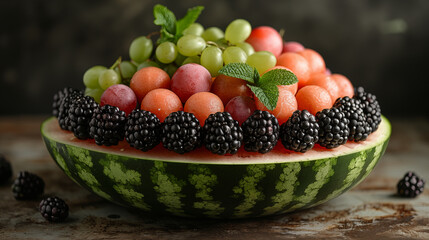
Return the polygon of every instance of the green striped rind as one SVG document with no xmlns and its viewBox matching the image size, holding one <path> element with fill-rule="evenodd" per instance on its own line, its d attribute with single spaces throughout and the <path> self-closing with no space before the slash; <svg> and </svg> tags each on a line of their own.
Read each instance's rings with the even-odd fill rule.
<svg viewBox="0 0 429 240">
<path fill-rule="evenodd" d="M 44 134 L 42 125 L 42 134 L 48 150 L 61 169 L 76 182 L 90 191 L 106 199 L 121 205 L 133 207 L 146 211 L 192 217 L 230 218 L 256 217 L 288 212 L 318 205 L 338 196 L 360 182 L 369 174 L 385 151 L 388 143 L 388 137 L 371 147 L 359 152 L 346 153 L 340 156 L 322 159 L 293 162 L 258 164 L 243 164 L 231 165 L 219 164 L 187 163 L 135 158 L 97 152 L 67 144 L 56 142 Z"/>
</svg>

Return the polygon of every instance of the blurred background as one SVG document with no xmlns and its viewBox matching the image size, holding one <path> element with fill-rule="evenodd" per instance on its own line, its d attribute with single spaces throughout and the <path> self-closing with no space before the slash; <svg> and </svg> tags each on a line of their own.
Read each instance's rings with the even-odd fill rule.
<svg viewBox="0 0 429 240">
<path fill-rule="evenodd" d="M 429 107 L 427 97 L 429 76 L 427 72 L 429 68 L 429 0 L 410 0 L 406 1 L 394 0 L 305 0 L 251 1 L 203 0 L 197 1 L 187 0 L 175 1 L 135 0 L 60 1 L 52 0 L 0 0 L 0 115 L 41 115 L 50 113 L 53 94 L 67 86 L 83 89 L 82 77 L 85 70 L 94 65 L 110 66 L 119 56 L 128 59 L 128 49 L 132 40 L 139 36 L 148 34 L 159 29 L 153 22 L 152 8 L 157 3 L 164 4 L 175 13 L 178 18 L 183 17 L 188 8 L 201 4 L 206 7 L 198 21 L 205 27 L 217 26 L 223 29 L 235 18 L 245 18 L 254 26 L 269 25 L 278 30 L 284 29 L 284 40 L 301 42 L 305 46 L 319 52 L 324 58 L 328 67 L 332 72 L 346 75 L 355 86 L 362 85 L 369 92 L 375 93 L 382 107 L 383 114 L 389 117 L 429 117 Z"/>
</svg>

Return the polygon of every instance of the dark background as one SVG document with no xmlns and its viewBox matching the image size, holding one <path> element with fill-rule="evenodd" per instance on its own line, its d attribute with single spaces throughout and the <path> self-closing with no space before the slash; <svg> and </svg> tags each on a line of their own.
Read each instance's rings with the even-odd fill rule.
<svg viewBox="0 0 429 240">
<path fill-rule="evenodd" d="M 223 29 L 235 18 L 246 18 L 253 26 L 268 25 L 285 31 L 284 40 L 289 41 L 297 41 L 321 53 L 332 72 L 341 73 L 349 77 L 355 85 L 363 85 L 368 91 L 376 94 L 382 106 L 383 114 L 394 117 L 429 116 L 429 107 L 427 97 L 429 77 L 427 73 L 429 68 L 429 0 L 394 0 L 339 0 L 243 1 L 230 1 L 224 0 L 196 1 L 112 0 L 108 1 L 8 0 L 0 0 L 0 115 L 50 114 L 53 93 L 67 86 L 83 89 L 82 76 L 86 69 L 94 65 L 110 66 L 119 55 L 128 60 L 128 46 L 134 38 L 158 30 L 153 23 L 152 7 L 157 3 L 162 3 L 172 10 L 179 18 L 183 16 L 188 8 L 201 4 L 206 7 L 198 21 L 206 27 L 215 26 Z"/>
</svg>

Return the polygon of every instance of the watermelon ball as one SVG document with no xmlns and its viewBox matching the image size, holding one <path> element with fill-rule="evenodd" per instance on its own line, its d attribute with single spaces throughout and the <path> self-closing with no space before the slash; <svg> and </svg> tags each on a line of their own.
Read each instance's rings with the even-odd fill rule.
<svg viewBox="0 0 429 240">
<path fill-rule="evenodd" d="M 190 63 L 179 67 L 172 77 L 171 82 L 171 89 L 180 99 L 184 103 L 194 94 L 200 92 L 209 92 L 211 86 L 212 80 L 210 72 L 202 66 L 194 63 Z"/>
<path fill-rule="evenodd" d="M 127 115 L 131 113 L 137 106 L 137 99 L 136 95 L 133 90 L 129 87 L 125 85 L 121 84 L 117 84 L 111 86 L 105 90 L 100 99 L 100 106 L 109 105 L 114 106 L 119 108 L 119 110 L 124 111 Z"/>
<path fill-rule="evenodd" d="M 292 52 L 296 53 L 304 50 L 305 49 L 303 45 L 301 43 L 293 41 L 289 41 L 284 43 L 282 53 L 288 52 Z"/>
<path fill-rule="evenodd" d="M 224 106 L 220 98 L 216 95 L 212 93 L 208 92 L 199 92 L 191 96 L 186 102 L 184 108 L 185 112 L 193 113 L 202 126 L 209 115 L 218 112 L 224 112 Z"/>
<path fill-rule="evenodd" d="M 156 89 L 149 92 L 142 101 L 141 105 L 141 109 L 154 113 L 158 118 L 162 123 L 166 117 L 173 112 L 182 111 L 183 107 L 182 103 L 177 95 L 173 92 L 167 89 Z"/>
<path fill-rule="evenodd" d="M 333 103 L 332 102 L 331 96 L 328 91 L 323 88 L 319 86 L 314 85 L 310 85 L 302 88 L 297 92 L 296 96 L 296 100 L 298 104 L 298 110 L 308 110 L 311 114 L 316 115 L 316 113 L 325 109 L 331 108 Z"/>
<path fill-rule="evenodd" d="M 283 42 L 282 38 L 278 32 L 274 29 L 272 27 L 266 26 L 259 26 L 261 27 L 254 28 L 251 33 L 249 37 L 246 40 L 247 43 L 251 44 L 254 49 L 256 52 L 261 51 L 268 51 L 274 54 L 274 56 L 278 57 L 282 52 L 283 48 Z"/>
</svg>

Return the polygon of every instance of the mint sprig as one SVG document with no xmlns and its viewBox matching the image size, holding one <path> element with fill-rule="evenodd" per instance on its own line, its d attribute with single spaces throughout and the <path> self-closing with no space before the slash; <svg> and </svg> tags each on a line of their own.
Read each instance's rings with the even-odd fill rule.
<svg viewBox="0 0 429 240">
<path fill-rule="evenodd" d="M 161 35 L 158 40 L 158 44 L 168 41 L 176 43 L 179 38 L 183 35 L 183 31 L 196 21 L 202 11 L 205 8 L 201 6 L 194 7 L 189 9 L 184 17 L 178 20 L 176 20 L 175 14 L 166 7 L 160 4 L 154 5 L 153 13 L 155 18 L 154 23 L 156 25 L 161 26 L 161 32 L 160 30 Z"/>
<path fill-rule="evenodd" d="M 247 64 L 243 63 L 232 63 L 226 65 L 218 71 L 220 72 L 218 73 L 232 77 L 239 78 L 245 80 L 250 83 L 247 85 L 255 95 L 267 108 L 267 109 L 272 110 L 276 107 L 279 95 L 278 87 L 276 86 L 283 85 L 291 85 L 297 83 L 298 81 L 297 77 L 290 71 L 285 69 L 275 69 L 268 72 L 261 76 L 256 69 Z"/>
</svg>

